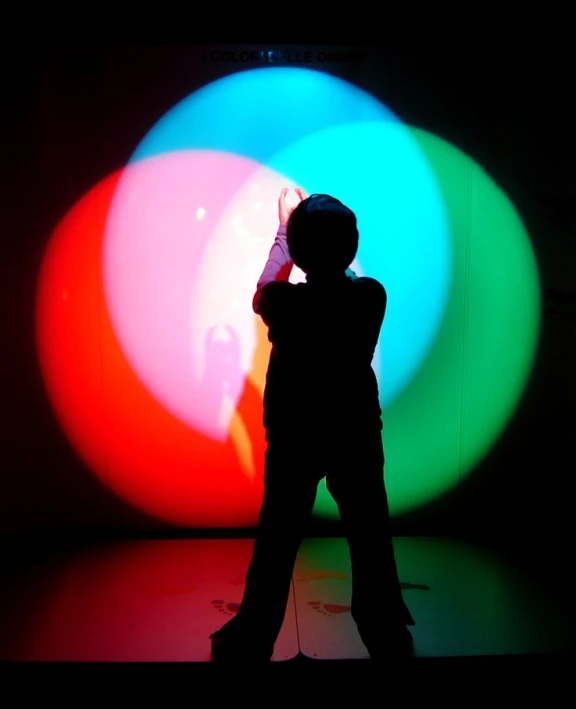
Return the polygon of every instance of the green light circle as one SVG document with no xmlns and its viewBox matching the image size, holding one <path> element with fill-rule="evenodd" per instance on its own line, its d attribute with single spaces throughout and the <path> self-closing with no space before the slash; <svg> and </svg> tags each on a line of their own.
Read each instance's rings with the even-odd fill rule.
<svg viewBox="0 0 576 709">
<path fill-rule="evenodd" d="M 451 228 L 453 269 L 450 294 L 442 324 L 427 358 L 408 386 L 383 411 L 386 486 L 392 515 L 409 512 L 437 498 L 458 484 L 488 452 L 505 429 L 527 383 L 536 350 L 540 324 L 540 290 L 538 270 L 529 237 L 517 212 L 505 194 L 471 158 L 444 140 L 418 129 L 410 129 L 435 173 L 444 198 Z M 338 511 L 323 481 L 319 486 L 314 514 L 326 518 L 338 518 Z M 358 450 L 358 465 L 362 466 L 362 452 Z"/>
</svg>

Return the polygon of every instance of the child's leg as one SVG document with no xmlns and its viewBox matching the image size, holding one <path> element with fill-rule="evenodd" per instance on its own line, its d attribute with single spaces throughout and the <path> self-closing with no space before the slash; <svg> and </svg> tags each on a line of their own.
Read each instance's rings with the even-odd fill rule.
<svg viewBox="0 0 576 709">
<path fill-rule="evenodd" d="M 389 526 L 389 510 L 383 475 L 384 457 L 380 431 L 370 438 L 340 452 L 340 464 L 327 471 L 327 488 L 337 503 L 350 550 L 353 585 L 351 611 L 362 639 L 370 652 L 377 650 L 376 645 L 397 629 L 414 624 L 413 619 L 403 600 Z"/>
<path fill-rule="evenodd" d="M 294 564 L 299 546 L 314 505 L 318 481 L 314 471 L 307 469 L 301 455 L 297 455 L 295 449 L 276 443 L 267 447 L 265 462 L 265 477 L 264 496 L 255 539 L 253 554 L 247 574 L 245 591 L 238 614 L 217 633 L 223 644 L 226 640 L 242 649 L 249 642 L 261 646 L 271 657 L 274 644 L 282 625 L 289 595 Z"/>
</svg>

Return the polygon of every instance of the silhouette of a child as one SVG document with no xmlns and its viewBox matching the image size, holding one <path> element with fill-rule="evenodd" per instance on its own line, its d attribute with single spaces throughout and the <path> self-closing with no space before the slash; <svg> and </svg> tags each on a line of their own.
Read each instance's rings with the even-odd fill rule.
<svg viewBox="0 0 576 709">
<path fill-rule="evenodd" d="M 413 654 L 412 637 L 406 626 L 415 624 L 402 598 L 389 526 L 389 510 L 383 475 L 384 457 L 378 383 L 371 364 L 385 313 L 387 298 L 385 289 L 375 278 L 357 277 L 349 267 L 357 253 L 359 236 L 355 214 L 337 199 L 318 193 L 307 198 L 301 189 L 296 190 L 300 201 L 295 208 L 286 204 L 287 187 L 279 197 L 279 228 L 253 299 L 253 310 L 264 319 L 272 346 L 264 396 L 264 422 L 266 433 L 264 496 L 244 594 L 238 614 L 211 636 L 214 660 L 270 660 L 284 618 L 296 554 L 313 509 L 319 481 L 325 476 L 327 487 L 336 502 L 350 551 L 352 574 L 351 615 L 372 658 Z M 294 263 L 306 273 L 306 283 L 291 284 L 288 280 Z"/>
</svg>

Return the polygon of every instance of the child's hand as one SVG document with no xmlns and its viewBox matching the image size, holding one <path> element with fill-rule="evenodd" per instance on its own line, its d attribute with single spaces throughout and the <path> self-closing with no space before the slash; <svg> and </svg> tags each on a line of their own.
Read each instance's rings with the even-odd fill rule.
<svg viewBox="0 0 576 709">
<path fill-rule="evenodd" d="M 288 205 L 285 199 L 290 189 L 285 187 L 281 191 L 278 203 L 279 209 L 279 217 L 280 225 L 286 225 L 289 218 L 292 212 L 297 205 Z M 302 188 L 295 188 L 295 191 L 300 201 L 306 199 L 306 196 Z"/>
</svg>

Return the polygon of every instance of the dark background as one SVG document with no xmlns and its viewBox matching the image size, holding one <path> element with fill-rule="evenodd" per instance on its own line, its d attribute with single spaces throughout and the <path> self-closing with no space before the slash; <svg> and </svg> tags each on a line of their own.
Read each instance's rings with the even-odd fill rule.
<svg viewBox="0 0 576 709">
<path fill-rule="evenodd" d="M 571 549 L 576 460 L 575 304 L 576 300 L 576 110 L 573 103 L 573 75 L 568 55 L 454 53 L 362 45 L 266 44 L 246 45 L 195 45 L 19 46 L 18 52 L 2 50 L 1 173 L 1 301 L 2 452 L 0 459 L 0 535 L 5 539 L 99 536 L 193 535 L 194 530 L 178 530 L 146 517 L 117 498 L 93 477 L 68 443 L 53 414 L 39 372 L 34 343 L 34 296 L 38 271 L 49 235 L 62 217 L 88 189 L 125 164 L 142 137 L 165 112 L 200 86 L 232 72 L 257 66 L 229 61 L 203 61 L 207 51 L 277 50 L 293 53 L 277 65 L 295 65 L 296 54 L 311 51 L 315 61 L 304 65 L 341 76 L 378 97 L 405 122 L 434 133 L 471 155 L 510 197 L 526 225 L 539 266 L 542 289 L 542 331 L 535 366 L 527 391 L 508 429 L 479 467 L 459 488 L 427 508 L 393 521 L 396 534 L 451 534 L 496 540 L 526 555 L 558 561 L 561 552 Z M 352 50 L 362 55 L 339 61 L 317 62 L 318 53 Z M 315 523 L 314 533 L 338 533 L 337 525 Z"/>
</svg>

